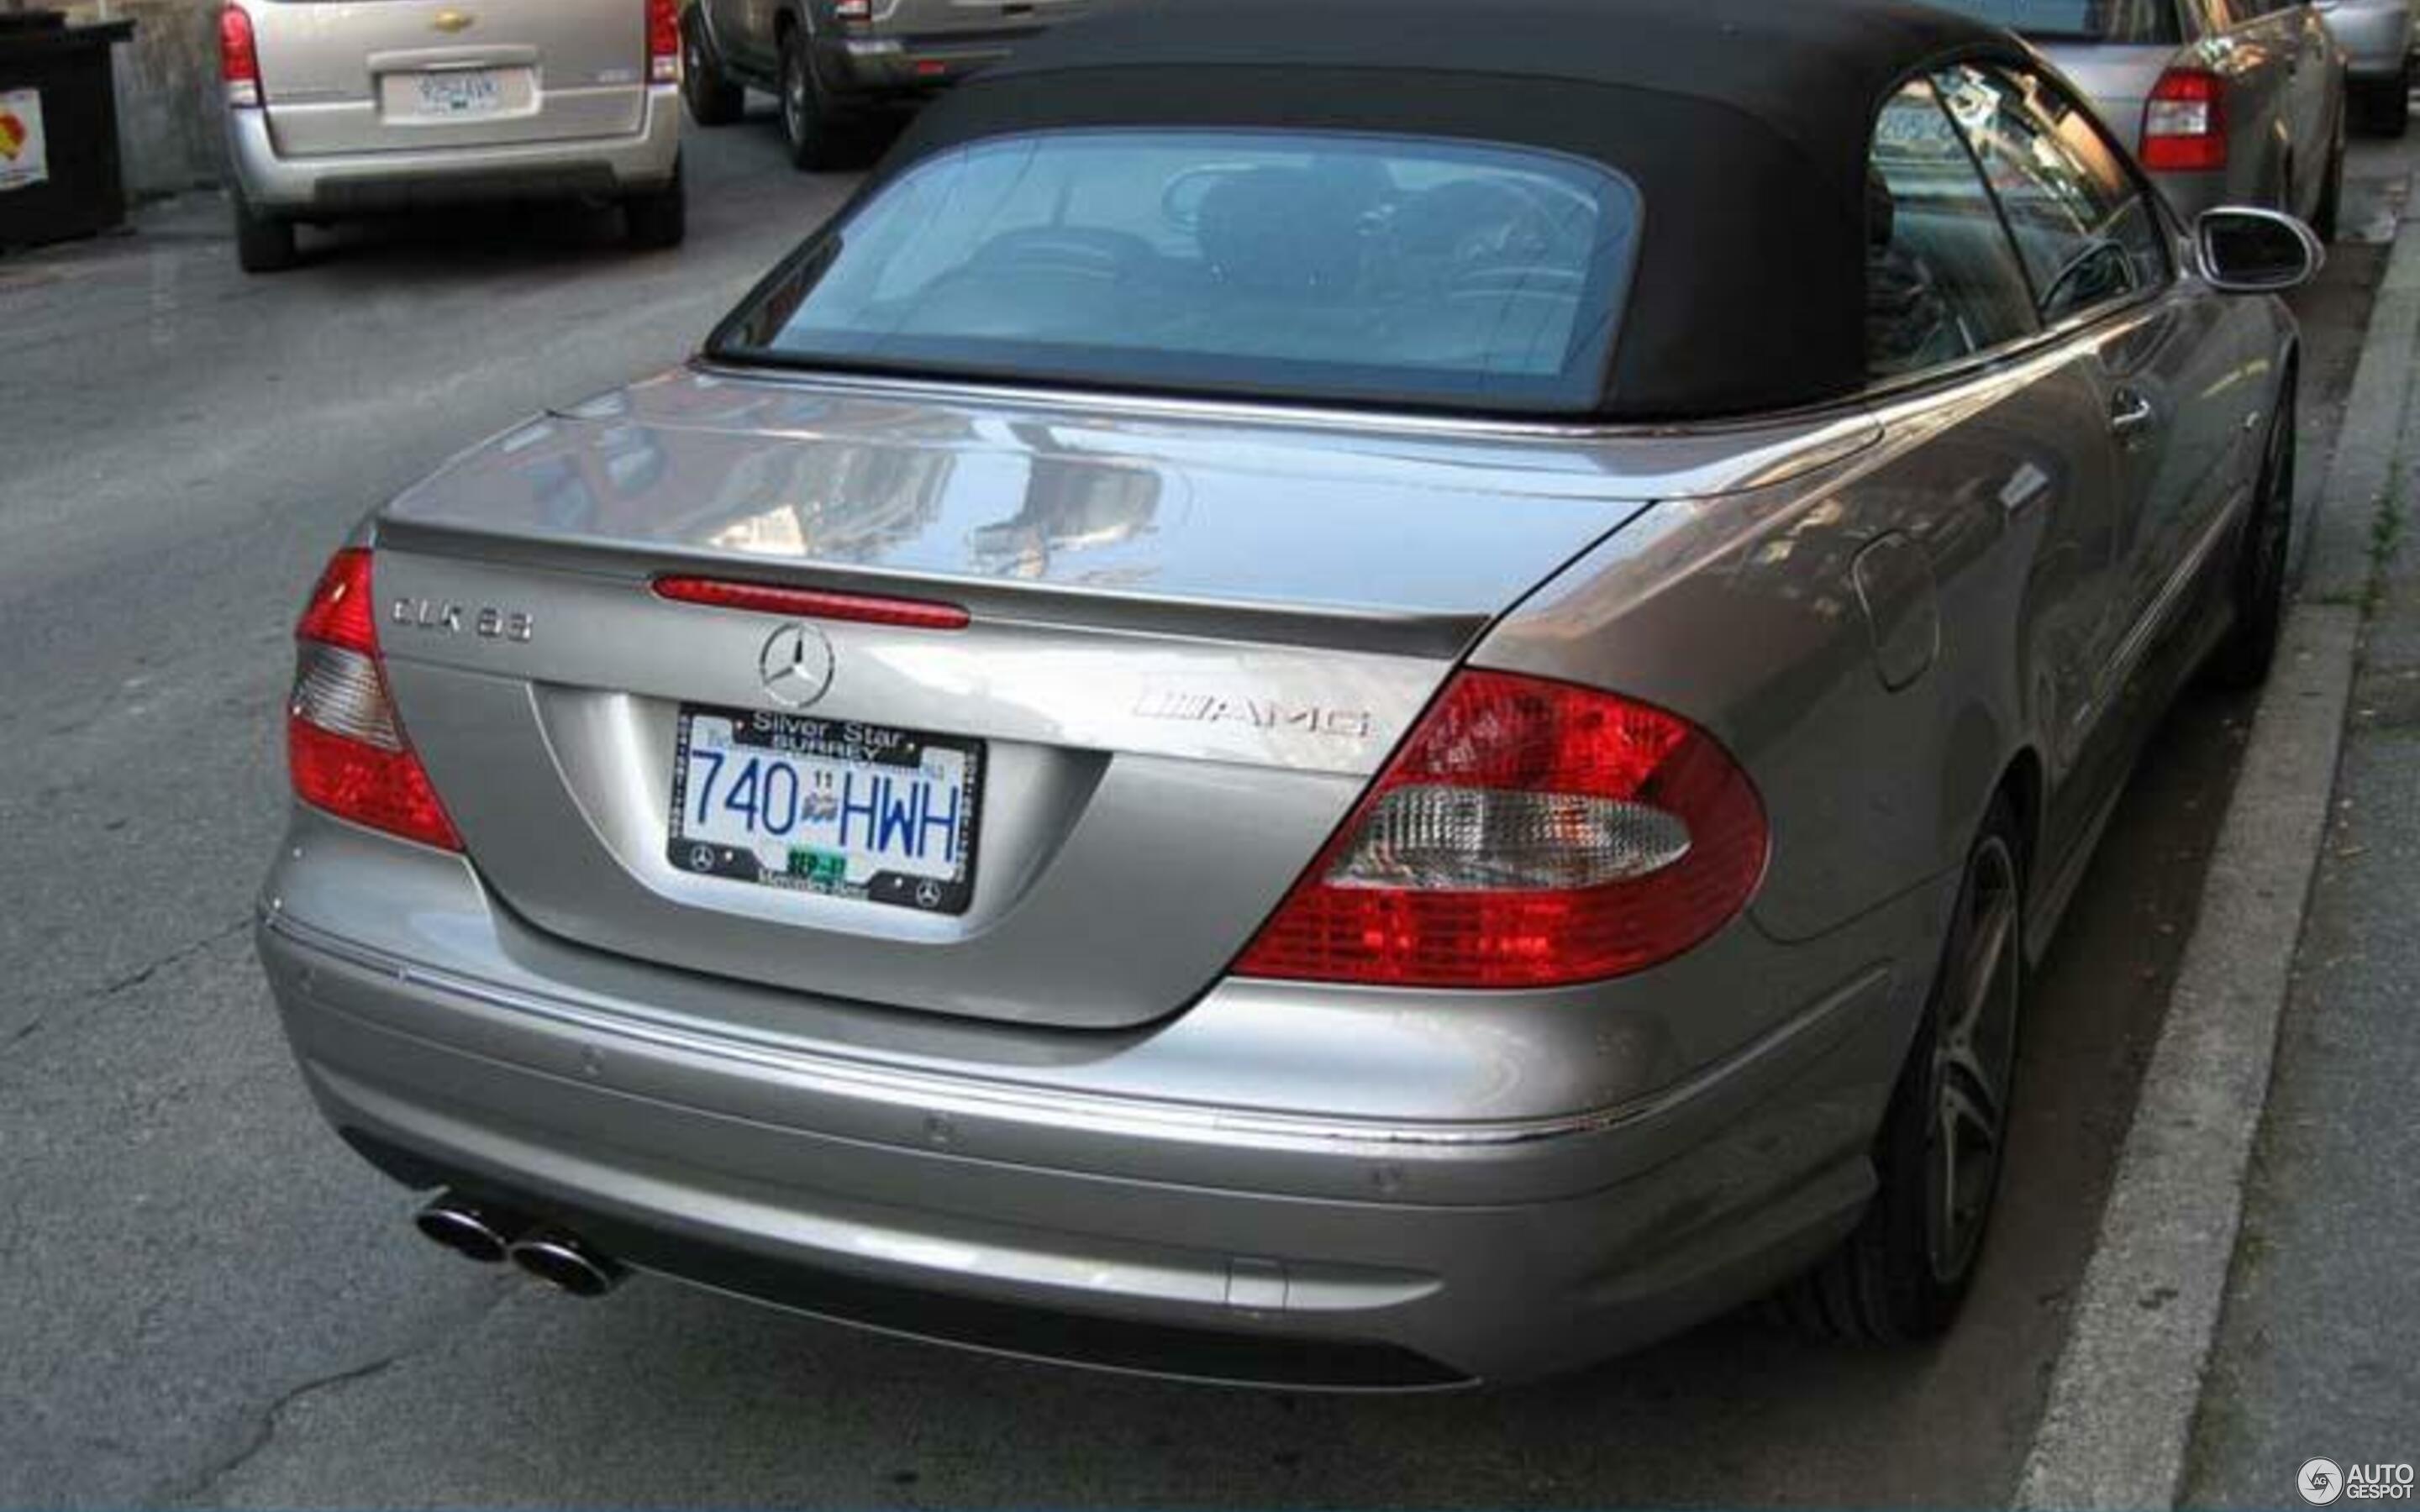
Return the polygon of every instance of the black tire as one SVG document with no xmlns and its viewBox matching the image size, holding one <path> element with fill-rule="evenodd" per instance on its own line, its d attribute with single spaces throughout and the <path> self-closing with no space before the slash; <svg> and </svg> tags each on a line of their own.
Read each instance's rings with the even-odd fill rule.
<svg viewBox="0 0 2420 1512">
<path fill-rule="evenodd" d="M 658 250 L 677 246 L 686 237 L 686 202 L 684 176 L 677 159 L 672 178 L 663 188 L 625 197 L 623 204 L 626 242 L 639 250 Z"/>
<path fill-rule="evenodd" d="M 783 33 L 781 43 L 781 120 L 790 161 L 800 171 L 823 171 L 838 165 L 837 123 L 814 74 L 806 34 L 802 27 L 793 26 Z"/>
<path fill-rule="evenodd" d="M 2238 551 L 2233 578 L 2234 624 L 2207 664 L 2205 678 L 2215 687 L 2239 690 L 2255 688 L 2264 683 L 2274 661 L 2285 615 L 2294 501 L 2297 444 L 2295 432 L 2296 404 L 2290 378 L 2272 424 L 2261 472 Z"/>
<path fill-rule="evenodd" d="M 300 259 L 296 227 L 292 222 L 256 212 L 238 188 L 230 193 L 233 224 L 239 266 L 247 273 L 259 274 L 288 270 L 297 265 Z"/>
<path fill-rule="evenodd" d="M 2363 122 L 2367 133 L 2389 138 L 2399 138 L 2408 133 L 2411 115 L 2410 96 L 2413 81 L 2412 66 L 2408 59 L 2399 73 L 2393 80 L 2362 85 L 2360 89 Z"/>
<path fill-rule="evenodd" d="M 2332 145 L 2321 193 L 2311 222 L 2312 229 L 2323 243 L 2337 240 L 2340 230 L 2342 194 L 2346 158 L 2346 133 L 2340 123 Z"/>
<path fill-rule="evenodd" d="M 705 33 L 700 8 L 692 4 L 682 15 L 680 26 L 683 54 L 682 96 L 691 119 L 700 127 L 714 128 L 732 125 L 743 118 L 745 103 L 745 87 L 730 78 L 722 69 Z"/>
<path fill-rule="evenodd" d="M 1879 1190 L 1858 1227 L 1832 1256 L 1785 1288 L 1776 1300 L 1783 1316 L 1801 1329 L 1826 1338 L 1870 1344 L 1908 1344 L 1946 1332 L 1972 1285 L 2000 1174 L 2024 990 L 2023 844 L 2013 810 L 2002 800 L 1994 804 L 1970 854 L 1930 1003 L 1897 1083 L 1872 1153 Z"/>
</svg>

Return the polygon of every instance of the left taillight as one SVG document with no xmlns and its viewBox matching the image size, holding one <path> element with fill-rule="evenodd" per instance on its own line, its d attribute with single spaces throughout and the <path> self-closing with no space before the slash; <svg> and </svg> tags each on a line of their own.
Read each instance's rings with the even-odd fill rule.
<svg viewBox="0 0 2420 1512">
<path fill-rule="evenodd" d="M 2169 69 L 2157 82 L 2146 104 L 2140 155 L 2143 167 L 2157 171 L 2211 171 L 2226 168 L 2228 161 L 2228 131 L 2226 109 L 2226 82 L 2218 73 L 2196 68 Z"/>
<path fill-rule="evenodd" d="M 459 852 L 462 842 L 404 733 L 386 685 L 373 611 L 373 556 L 367 549 L 347 548 L 334 556 L 306 604 L 296 630 L 299 663 L 287 719 L 288 764 L 294 791 L 299 800 L 356 824 L 441 849 Z"/>
<path fill-rule="evenodd" d="M 681 65 L 680 0 L 645 0 L 649 80 L 655 84 L 674 84 L 679 81 Z"/>
<path fill-rule="evenodd" d="M 1744 907 L 1764 873 L 1769 840 L 1765 810 L 1746 774 L 1707 732 L 1666 711 L 1599 690 L 1521 675 L 1468 670 L 1456 675 L 1388 765 L 1356 811 L 1233 966 L 1239 976 L 1309 981 L 1480 990 L 1536 989 L 1600 980 L 1637 972 L 1680 954 L 1714 934 Z"/>
<path fill-rule="evenodd" d="M 219 12 L 218 26 L 221 74 L 227 104 L 240 108 L 257 108 L 262 102 L 260 69 L 256 34 L 250 14 L 241 6 L 229 4 Z"/>
</svg>

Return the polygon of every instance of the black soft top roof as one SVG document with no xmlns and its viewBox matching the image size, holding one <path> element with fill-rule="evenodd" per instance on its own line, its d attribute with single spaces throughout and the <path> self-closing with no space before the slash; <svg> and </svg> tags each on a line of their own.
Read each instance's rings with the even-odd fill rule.
<svg viewBox="0 0 2420 1512">
<path fill-rule="evenodd" d="M 1632 178 L 1645 202 L 1642 244 L 1598 414 L 1614 419 L 1689 418 L 1803 405 L 1854 391 L 1865 381 L 1866 159 L 1882 101 L 1913 71 L 1963 54 L 2024 55 L 2010 35 L 1976 21 L 1903 0 L 1124 0 L 1094 15 L 1058 25 L 929 108 L 883 166 L 883 177 L 954 145 L 1015 131 L 1103 126 L 1297 128 L 1465 138 L 1561 151 L 1598 162 Z"/>
</svg>

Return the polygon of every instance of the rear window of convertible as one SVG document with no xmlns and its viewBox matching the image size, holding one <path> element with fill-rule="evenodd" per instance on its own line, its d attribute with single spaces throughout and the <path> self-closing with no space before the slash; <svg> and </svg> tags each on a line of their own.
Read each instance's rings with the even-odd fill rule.
<svg viewBox="0 0 2420 1512">
<path fill-rule="evenodd" d="M 721 329 L 711 349 L 722 360 L 939 376 L 1309 399 L 1343 399 L 1511 410 L 1582 411 L 1597 407 L 1639 234 L 1641 205 L 1627 178 L 1575 158 L 1489 145 L 1309 132 L 1080 130 L 987 139 L 942 151 L 910 166 L 797 255 Z"/>
</svg>

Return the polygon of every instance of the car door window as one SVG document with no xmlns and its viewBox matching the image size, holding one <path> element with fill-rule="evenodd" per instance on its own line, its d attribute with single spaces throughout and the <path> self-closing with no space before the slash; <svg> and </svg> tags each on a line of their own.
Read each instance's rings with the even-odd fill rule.
<svg viewBox="0 0 2420 1512">
<path fill-rule="evenodd" d="M 1897 377 L 1936 366 L 2023 336 L 2036 329 L 2032 294 L 1975 162 L 1931 85 L 1917 80 L 1903 88 L 1883 108 L 1872 143 L 1867 185 L 1868 268 L 1867 328 L 1869 370 L 1876 378 Z"/>
<path fill-rule="evenodd" d="M 2170 277 L 2161 221 L 2111 141 L 2089 112 L 2050 81 L 2025 70 L 1962 64 L 1937 77 L 1942 96 L 1969 140 L 2005 217 L 2033 286 L 2038 310 L 2046 323 L 2159 287 Z"/>
</svg>

